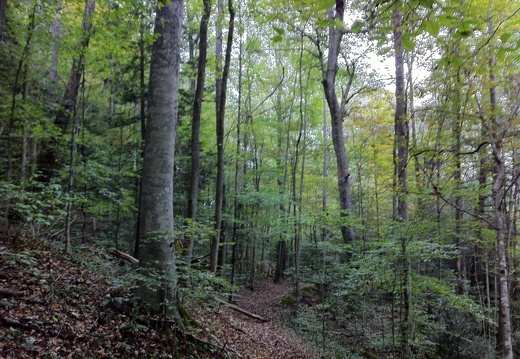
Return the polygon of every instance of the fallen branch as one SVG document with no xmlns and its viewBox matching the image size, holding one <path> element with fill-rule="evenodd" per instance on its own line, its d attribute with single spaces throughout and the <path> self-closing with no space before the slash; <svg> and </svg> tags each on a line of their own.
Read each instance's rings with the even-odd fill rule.
<svg viewBox="0 0 520 359">
<path fill-rule="evenodd" d="M 117 257 L 128 261 L 132 263 L 138 264 L 139 262 L 139 260 L 132 256 L 128 254 L 123 252 L 116 249 L 112 249 L 108 252 L 110 253 Z"/>
<path fill-rule="evenodd" d="M 247 316 L 258 320 L 263 322 L 267 322 L 269 320 L 265 318 L 258 315 L 245 310 L 239 307 L 225 301 L 218 299 L 217 300 L 218 302 L 230 308 Z"/>
<path fill-rule="evenodd" d="M 25 293 L 22 291 L 12 290 L 10 289 L 0 288 L 0 296 L 3 297 L 19 297 L 24 296 Z"/>
</svg>

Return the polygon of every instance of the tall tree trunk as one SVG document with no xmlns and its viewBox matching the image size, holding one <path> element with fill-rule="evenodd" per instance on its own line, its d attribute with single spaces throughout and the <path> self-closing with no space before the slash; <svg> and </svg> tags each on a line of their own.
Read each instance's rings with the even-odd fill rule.
<svg viewBox="0 0 520 359">
<path fill-rule="evenodd" d="M 494 214 L 494 224 L 497 237 L 498 283 L 499 299 L 499 311 L 497 341 L 497 351 L 501 359 L 513 359 L 511 318 L 510 307 L 509 274 L 507 253 L 506 232 L 505 203 L 503 190 L 506 177 L 506 172 L 505 161 L 502 146 L 506 130 L 504 119 L 499 116 L 497 105 L 498 104 L 495 72 L 496 60 L 494 53 L 489 61 L 490 69 L 490 79 L 491 85 L 489 94 L 491 107 L 491 125 L 488 129 L 488 135 L 491 143 L 492 153 L 495 164 L 493 172 L 492 198 Z M 489 19 L 489 28 L 491 33 L 493 27 L 491 19 Z"/>
<path fill-rule="evenodd" d="M 193 222 L 197 221 L 198 198 L 200 175 L 200 135 L 201 115 L 204 92 L 205 75 L 207 58 L 207 45 L 208 22 L 211 12 L 211 0 L 203 0 L 204 8 L 204 13 L 201 20 L 199 35 L 199 54 L 197 72 L 197 80 L 194 97 L 194 102 L 192 115 L 191 148 L 191 179 L 189 192 L 188 209 L 187 217 Z M 192 234 L 189 239 L 187 258 L 190 264 L 193 253 L 195 238 Z"/>
<path fill-rule="evenodd" d="M 221 162 L 223 166 L 223 126 L 218 121 L 222 118 L 218 115 L 221 111 L 220 107 L 222 91 L 222 63 L 223 33 L 222 26 L 224 14 L 223 5 L 223 0 L 217 0 L 216 29 L 215 52 L 215 69 L 216 73 L 215 86 L 216 123 L 217 158 L 217 172 L 215 198 L 215 232 L 211 237 L 210 250 L 209 267 L 210 271 L 215 272 L 217 268 L 218 260 L 218 255 L 220 235 L 223 197 L 223 172 L 220 168 Z"/>
<path fill-rule="evenodd" d="M 513 359 L 512 342 L 511 336 L 512 336 L 510 307 L 509 274 L 507 255 L 505 210 L 503 196 L 503 189 L 506 173 L 504 159 L 502 151 L 502 139 L 496 137 L 496 134 L 490 134 L 494 137 L 492 145 L 495 164 L 493 175 L 494 179 L 492 189 L 492 195 L 494 214 L 494 223 L 497 236 L 497 254 L 499 274 L 499 314 L 497 344 L 497 349 L 502 359 Z"/>
<path fill-rule="evenodd" d="M 139 158 L 141 165 L 144 159 L 144 156 L 142 144 L 145 140 L 146 124 L 146 99 L 145 68 L 145 45 L 144 30 L 145 26 L 144 13 L 139 15 L 140 19 L 139 32 L 139 111 L 141 143 L 139 147 Z M 139 233 L 140 227 L 141 209 L 138 204 L 136 227 L 135 232 L 134 255 L 135 258 L 139 258 L 140 235 Z M 141 195 L 142 181 L 139 177 L 135 182 L 137 204 L 141 203 Z"/>
<path fill-rule="evenodd" d="M 335 85 L 338 68 L 338 61 L 343 33 L 343 30 L 335 24 L 329 27 L 329 37 L 328 56 L 326 68 L 323 73 L 323 85 L 325 95 L 331 116 L 331 125 L 333 146 L 336 156 L 338 172 L 338 184 L 340 208 L 342 217 L 349 217 L 352 205 L 351 190 L 351 182 L 349 164 L 349 160 L 345 146 L 343 134 L 343 123 L 344 109 L 341 105 L 346 105 L 345 101 L 339 102 L 336 93 Z M 336 0 L 335 12 L 329 9 L 329 18 L 343 24 L 345 2 L 342 0 Z M 342 236 L 345 242 L 351 242 L 354 238 L 354 231 L 351 225 L 342 225 L 341 230 Z M 349 92 L 345 90 L 342 100 L 347 98 Z M 350 84 L 353 78 L 349 78 Z"/>
<path fill-rule="evenodd" d="M 7 12 L 8 4 L 7 0 L 0 0 L 0 41 L 4 41 L 3 40 L 5 36 L 6 24 L 6 16 Z"/>
<path fill-rule="evenodd" d="M 460 110 L 461 99 L 460 92 L 460 84 L 458 80 L 455 84 L 455 101 L 454 106 L 456 107 L 453 111 L 455 118 L 452 125 L 454 138 L 453 146 L 454 164 L 453 178 L 456 187 L 455 208 L 455 228 L 454 239 L 458 254 L 455 260 L 455 271 L 457 278 L 456 290 L 459 295 L 465 294 L 465 287 L 464 285 L 466 277 L 465 272 L 465 259 L 463 241 L 462 225 L 463 215 L 463 198 L 460 192 L 462 184 L 461 140 L 462 132 L 462 120 Z"/>
<path fill-rule="evenodd" d="M 223 205 L 224 193 L 224 128 L 225 112 L 227 89 L 227 82 L 229 75 L 232 51 L 232 46 L 234 27 L 234 21 L 235 13 L 233 7 L 232 0 L 228 0 L 228 9 L 230 14 L 226 48 L 225 61 L 223 70 L 220 81 L 218 79 L 218 73 L 216 88 L 217 93 L 216 100 L 217 101 L 216 116 L 217 154 L 217 180 L 216 189 L 215 212 L 215 233 L 212 238 L 211 242 L 210 265 L 210 271 L 216 272 L 218 261 L 219 244 L 222 238 L 222 226 Z M 219 71 L 217 65 L 217 72 Z"/>
<path fill-rule="evenodd" d="M 408 90 L 407 94 L 408 98 L 408 110 L 411 135 L 411 145 L 414 150 L 417 150 L 418 146 L 415 111 L 413 74 L 413 67 L 416 54 L 412 53 L 406 56 L 407 72 L 407 86 Z M 426 202 L 422 194 L 425 189 L 424 182 L 424 177 L 421 173 L 420 161 L 418 155 L 413 155 L 415 183 L 418 193 L 420 194 L 417 198 L 417 213 L 420 217 L 418 218 L 424 219 L 426 214 Z"/>
<path fill-rule="evenodd" d="M 7 159 L 7 163 L 6 178 L 8 182 L 14 179 L 14 174 L 12 136 L 18 121 L 16 114 L 16 110 L 18 106 L 17 96 L 19 92 L 22 92 L 24 100 L 26 98 L 27 84 L 27 62 L 31 52 L 33 35 L 36 28 L 36 19 L 37 5 L 34 5 L 29 17 L 29 22 L 27 30 L 27 37 L 16 69 L 14 82 L 12 87 L 9 119 L 6 133 L 7 141 L 6 145 Z"/>
<path fill-rule="evenodd" d="M 301 238 L 302 234 L 301 217 L 303 190 L 303 182 L 305 153 L 302 147 L 304 146 L 306 133 L 306 125 L 304 111 L 303 82 L 302 80 L 303 74 L 303 68 L 302 64 L 303 54 L 303 34 L 301 34 L 301 43 L 299 55 L 298 81 L 299 83 L 299 116 L 300 118 L 299 131 L 296 143 L 291 179 L 292 195 L 292 200 L 294 208 L 293 214 L 294 232 L 294 283 L 295 287 L 294 294 L 298 304 L 300 296 L 300 281 L 301 259 Z M 301 176 L 299 186 L 297 186 L 297 177 L 299 166 L 300 156 L 302 156 L 302 161 Z"/>
<path fill-rule="evenodd" d="M 241 150 L 241 144 L 242 104 L 242 92 L 243 70 L 243 40 L 242 35 L 240 35 L 238 59 L 239 63 L 238 76 L 238 97 L 237 101 L 238 103 L 237 120 L 236 141 L 235 162 L 234 185 L 233 222 L 232 235 L 233 246 L 232 250 L 231 275 L 230 282 L 232 287 L 234 287 L 235 283 L 237 264 L 238 240 L 238 224 L 241 213 L 243 209 L 243 205 L 238 201 L 239 191 L 239 178 L 241 162 L 240 156 Z M 231 291 L 229 301 L 232 302 L 233 298 L 233 291 Z M 240 13 L 239 21 L 242 25 L 242 17 Z"/>
<path fill-rule="evenodd" d="M 153 44 L 150 71 L 148 109 L 148 121 L 145 133 L 144 159 L 142 177 L 142 192 L 140 206 L 140 268 L 143 274 L 149 278 L 141 281 L 137 290 L 139 297 L 147 304 L 151 311 L 179 319 L 176 303 L 177 279 L 176 273 L 173 231 L 174 231 L 173 192 L 174 155 L 178 106 L 179 74 L 183 10 L 184 4 L 182 0 L 172 0 L 171 2 L 161 3 L 157 6 L 154 32 L 156 38 Z M 158 279 L 158 286 L 153 284 Z"/>
<path fill-rule="evenodd" d="M 323 146 L 323 159 L 322 176 L 324 180 L 328 179 L 329 175 L 329 165 L 330 159 L 328 134 L 329 130 L 327 121 L 326 100 L 324 96 L 323 101 L 323 122 L 322 126 Z M 328 193 L 327 186 L 325 183 L 322 190 L 322 211 L 324 215 L 328 209 Z M 321 240 L 325 241 L 327 237 L 327 223 L 322 223 Z"/>
<path fill-rule="evenodd" d="M 49 79 L 50 85 L 49 98 L 51 102 L 56 102 L 56 92 L 59 78 L 58 77 L 58 60 L 59 48 L 61 32 L 61 24 L 60 19 L 57 14 L 53 20 L 52 27 L 52 48 L 50 65 L 49 70 Z M 60 1 L 56 6 L 58 9 L 61 5 Z"/>
<path fill-rule="evenodd" d="M 281 220 L 279 224 L 281 228 L 277 244 L 277 259 L 274 280 L 275 283 L 279 283 L 284 277 L 288 262 L 287 232 L 288 226 L 288 218 L 290 215 L 290 207 L 285 201 L 285 195 L 289 170 L 289 154 L 290 140 L 291 116 L 287 116 L 287 122 L 285 125 L 282 104 L 282 88 L 277 91 L 276 107 L 277 121 L 277 159 L 276 163 L 278 176 L 277 182 L 278 186 L 279 202 L 279 208 Z"/>
<path fill-rule="evenodd" d="M 408 202 L 408 181 L 407 174 L 409 135 L 408 125 L 406 115 L 405 79 L 404 72 L 404 52 L 402 43 L 403 31 L 402 27 L 403 23 L 403 17 L 399 2 L 392 11 L 392 23 L 393 27 L 396 86 L 395 95 L 396 99 L 395 112 L 395 162 L 396 184 L 395 193 L 397 206 L 395 216 L 395 221 L 402 223 L 405 228 L 408 224 L 409 219 Z M 407 250 L 408 239 L 404 232 L 405 231 L 401 231 L 402 291 L 402 314 L 400 326 L 401 334 L 401 357 L 406 358 L 411 357 L 411 353 L 409 343 L 411 331 L 411 273 L 410 262 Z"/>
<path fill-rule="evenodd" d="M 300 107 L 300 134 L 302 143 L 301 156 L 301 163 L 299 187 L 299 191 L 297 201 L 298 205 L 297 230 L 297 241 L 295 241 L 294 255 L 295 257 L 295 297 L 299 299 L 300 294 L 301 256 L 302 249 L 301 246 L 301 240 L 303 236 L 302 222 L 303 220 L 303 205 L 304 183 L 305 174 L 307 133 L 307 108 L 308 98 L 304 98 L 303 89 L 309 87 L 310 70 L 307 74 L 307 80 L 305 85 L 303 85 L 302 77 L 303 75 L 302 67 L 303 51 L 303 37 L 302 40 L 302 45 L 300 53 L 299 66 Z"/>
<path fill-rule="evenodd" d="M 75 167 L 77 148 L 77 136 L 79 131 L 79 127 L 77 117 L 75 109 L 71 117 L 72 119 L 72 125 L 70 142 L 69 147 L 69 162 L 68 167 L 67 190 L 69 197 L 66 208 L 65 229 L 65 245 L 64 250 L 67 254 L 71 252 L 72 225 L 73 219 L 72 220 L 74 199 L 73 192 L 72 194 L 75 178 Z M 82 114 L 84 118 L 84 95 L 83 98 L 83 109 Z M 117 232 L 116 234 L 116 245 L 117 243 Z M 83 73 L 83 69 L 79 70 Z M 83 89 L 84 87 L 84 80 L 83 82 Z"/>
<path fill-rule="evenodd" d="M 88 48 L 92 31 L 92 18 L 96 4 L 94 0 L 86 0 L 82 23 L 83 31 L 83 37 L 78 46 L 79 56 L 72 60 L 72 66 L 61 103 L 53 123 L 61 130 L 62 134 L 66 133 L 69 121 L 76 105 L 81 77 L 81 71 L 84 66 L 84 62 L 87 48 Z M 56 143 L 46 143 L 38 161 L 41 174 L 41 180 L 45 182 L 50 181 L 59 165 L 57 162 L 58 155 L 56 147 Z"/>
</svg>

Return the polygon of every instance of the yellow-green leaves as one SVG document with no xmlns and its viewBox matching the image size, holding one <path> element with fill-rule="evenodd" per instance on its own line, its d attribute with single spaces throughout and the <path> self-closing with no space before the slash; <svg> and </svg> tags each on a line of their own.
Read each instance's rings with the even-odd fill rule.
<svg viewBox="0 0 520 359">
<path fill-rule="evenodd" d="M 364 25 L 364 22 L 361 20 L 355 20 L 351 27 L 351 31 L 356 34 L 360 32 Z"/>
<path fill-rule="evenodd" d="M 320 0 L 313 2 L 311 0 L 311 5 L 314 10 L 319 11 L 327 10 L 334 6 L 336 2 L 335 0 Z"/>
<path fill-rule="evenodd" d="M 280 27 L 273 26 L 273 29 L 275 32 L 277 34 L 270 39 L 274 42 L 272 43 L 278 43 L 282 41 L 283 39 L 283 35 L 285 34 L 285 30 L 282 28 L 278 28 Z"/>
<path fill-rule="evenodd" d="M 440 31 L 440 25 L 438 22 L 430 21 L 424 21 L 423 26 L 427 33 L 428 32 L 431 36 L 436 37 L 437 37 Z"/>
<path fill-rule="evenodd" d="M 410 35 L 408 33 L 407 35 L 409 36 L 403 35 L 402 41 L 402 45 L 403 47 L 406 51 L 410 51 L 413 50 L 415 46 L 415 42 L 412 40 Z"/>
</svg>

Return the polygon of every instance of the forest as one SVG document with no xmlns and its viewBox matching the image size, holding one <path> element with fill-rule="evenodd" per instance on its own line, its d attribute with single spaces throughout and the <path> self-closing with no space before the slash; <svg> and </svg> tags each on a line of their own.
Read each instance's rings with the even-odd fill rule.
<svg viewBox="0 0 520 359">
<path fill-rule="evenodd" d="M 513 0 L 316 0 L 0 0 L 0 357 L 24 357 L 351 358 L 511 359 L 520 357 L 520 288 L 515 266 L 520 263 L 518 224 L 520 189 L 520 2 Z M 201 328 L 219 309 L 243 313 L 245 322 L 261 322 L 272 313 L 302 342 L 309 354 L 245 354 Z M 91 317 L 75 327 L 60 325 L 61 318 Z M 66 342 L 78 341 L 83 354 L 65 354 Z M 280 293 L 268 310 L 253 302 Z M 101 337 L 112 337 L 111 349 L 94 349 Z M 26 312 L 30 307 L 51 313 L 48 320 Z M 63 351 L 42 354 L 37 347 L 43 343 Z M 83 306 L 55 308 L 65 299 Z M 110 282 L 110 293 L 101 295 L 102 281 Z M 229 318 L 218 325 L 237 331 Z M 72 288 L 86 288 L 72 301 Z M 90 304 L 102 311 L 96 314 L 86 311 Z M 36 275 L 24 290 L 21 281 Z"/>
</svg>

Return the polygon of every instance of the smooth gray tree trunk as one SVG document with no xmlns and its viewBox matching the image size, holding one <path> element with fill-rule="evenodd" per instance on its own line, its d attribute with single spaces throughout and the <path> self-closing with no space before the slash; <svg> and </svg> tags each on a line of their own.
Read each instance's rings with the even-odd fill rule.
<svg viewBox="0 0 520 359">
<path fill-rule="evenodd" d="M 176 299 L 177 284 L 173 233 L 174 227 L 173 204 L 173 184 L 174 154 L 178 108 L 179 73 L 183 9 L 184 5 L 183 0 L 175 0 L 158 5 L 154 31 L 156 38 L 152 50 L 149 86 L 148 117 L 146 126 L 140 209 L 140 246 L 139 250 L 140 268 L 145 279 L 140 281 L 137 294 L 148 306 L 151 311 L 171 317 L 178 318 Z"/>
</svg>

